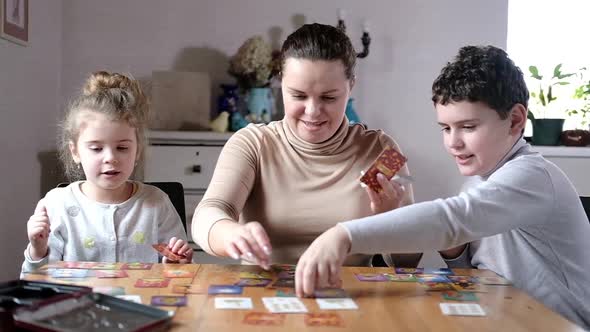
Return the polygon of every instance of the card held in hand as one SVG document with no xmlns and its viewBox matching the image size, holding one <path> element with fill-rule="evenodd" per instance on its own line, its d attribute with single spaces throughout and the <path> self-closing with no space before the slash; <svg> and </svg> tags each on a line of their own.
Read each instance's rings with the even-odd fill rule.
<svg viewBox="0 0 590 332">
<path fill-rule="evenodd" d="M 163 243 L 159 243 L 161 244 L 153 244 L 152 247 L 161 254 L 161 255 L 166 257 L 172 261 L 178 261 L 186 257 L 177 254 L 173 252 L 169 249 L 167 244 Z"/>
<path fill-rule="evenodd" d="M 382 188 L 377 179 L 377 174 L 381 173 L 389 180 L 405 165 L 407 158 L 391 147 L 387 146 L 365 173 L 361 176 L 360 181 L 370 187 L 374 192 L 380 192 Z"/>
</svg>

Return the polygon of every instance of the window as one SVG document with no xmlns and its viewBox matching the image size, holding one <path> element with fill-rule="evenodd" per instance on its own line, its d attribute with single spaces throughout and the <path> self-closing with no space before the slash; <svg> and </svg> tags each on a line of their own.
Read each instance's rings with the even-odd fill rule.
<svg viewBox="0 0 590 332">
<path fill-rule="evenodd" d="M 537 66 L 541 75 L 552 76 L 554 67 L 562 62 L 562 72 L 567 73 L 576 72 L 583 67 L 590 69 L 590 43 L 587 36 L 587 23 L 590 18 L 590 0 L 509 0 L 507 51 L 516 64 L 522 69 L 531 93 L 539 90 L 539 81 L 532 78 L 528 67 L 532 65 Z M 546 117 L 566 117 L 564 129 L 581 128 L 588 129 L 588 124 L 582 125 L 583 118 L 579 116 L 567 116 L 565 110 L 578 108 L 582 102 L 571 98 L 576 87 L 582 82 L 577 75 L 570 85 L 559 86 L 555 88 L 553 95 L 559 98 L 543 111 L 532 97 L 529 103 L 529 107 L 535 115 Z M 590 71 L 586 71 L 585 76 L 586 82 L 590 77 Z"/>
</svg>

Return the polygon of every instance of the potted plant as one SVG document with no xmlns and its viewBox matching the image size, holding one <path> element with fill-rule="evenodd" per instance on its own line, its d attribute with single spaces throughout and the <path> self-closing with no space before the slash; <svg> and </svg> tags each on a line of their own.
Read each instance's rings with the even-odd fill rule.
<svg viewBox="0 0 590 332">
<path fill-rule="evenodd" d="M 569 116 L 579 117 L 581 126 L 585 128 L 576 128 L 576 130 L 568 130 L 563 132 L 561 137 L 562 141 L 565 145 L 576 146 L 587 146 L 590 142 L 590 130 L 584 129 L 586 128 L 590 129 L 590 126 L 586 127 L 588 123 L 588 118 L 590 118 L 590 80 L 584 80 L 584 74 L 587 68 L 581 68 L 579 75 L 582 83 L 576 88 L 573 97 L 577 104 L 575 108 L 566 110 Z"/>
<path fill-rule="evenodd" d="M 545 118 L 549 106 L 558 99 L 555 93 L 556 87 L 570 84 L 569 78 L 576 74 L 572 73 L 562 73 L 561 68 L 563 64 L 557 64 L 553 70 L 553 75 L 549 78 L 539 74 L 539 69 L 535 66 L 529 66 L 529 71 L 532 77 L 538 81 L 538 88 L 531 91 L 531 97 L 535 102 L 535 106 L 529 108 L 528 116 L 533 126 L 533 130 L 532 143 L 536 145 L 558 145 L 563 128 L 564 118 Z M 533 112 L 537 112 L 537 118 Z"/>
</svg>

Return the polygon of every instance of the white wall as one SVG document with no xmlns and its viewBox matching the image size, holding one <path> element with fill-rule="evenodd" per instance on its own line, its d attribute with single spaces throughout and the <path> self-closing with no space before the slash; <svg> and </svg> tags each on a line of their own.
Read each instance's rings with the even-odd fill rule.
<svg viewBox="0 0 590 332">
<path fill-rule="evenodd" d="M 30 0 L 30 8 L 29 47 L 24 47 L 0 38 L 0 154 L 1 158 L 0 167 L 1 184 L 0 191 L 0 280 L 17 278 L 23 258 L 22 253 L 27 243 L 26 230 L 26 223 L 42 193 L 43 180 L 47 176 L 42 171 L 40 160 L 45 158 L 44 152 L 52 149 L 55 143 L 55 123 L 58 115 L 61 63 L 61 17 L 62 13 L 61 0 Z"/>
</svg>

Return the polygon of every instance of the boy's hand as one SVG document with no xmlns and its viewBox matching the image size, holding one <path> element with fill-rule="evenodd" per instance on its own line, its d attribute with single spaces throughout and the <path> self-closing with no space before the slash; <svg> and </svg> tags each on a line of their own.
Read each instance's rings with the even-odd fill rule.
<svg viewBox="0 0 590 332">
<path fill-rule="evenodd" d="M 242 225 L 237 225 L 233 230 L 232 234 L 229 234 L 224 241 L 225 252 L 234 259 L 243 259 L 253 263 L 257 264 L 266 270 L 270 270 L 270 260 L 271 248 L 270 241 L 266 232 L 260 223 L 256 222 L 250 222 Z"/>
<path fill-rule="evenodd" d="M 48 238 L 51 231 L 50 227 L 50 223 L 45 206 L 45 202 L 42 198 L 38 203 L 33 214 L 29 219 L 27 223 L 27 231 L 29 240 L 31 245 L 29 254 L 33 260 L 37 260 L 41 259 L 47 255 L 48 247 Z"/>
<path fill-rule="evenodd" d="M 296 288 L 296 293 L 298 297 L 311 296 L 316 289 L 330 287 L 341 287 L 340 271 L 343 263 L 350 250 L 351 244 L 349 237 L 345 229 L 341 225 L 336 225 L 317 237 L 300 258 L 297 264 L 295 280 Z"/>
<path fill-rule="evenodd" d="M 361 184 L 365 189 L 371 201 L 371 209 L 374 214 L 384 213 L 385 212 L 390 211 L 399 207 L 403 199 L 404 193 L 404 187 L 394 180 L 388 180 L 383 174 L 379 173 L 377 175 L 377 180 L 382 188 L 381 192 L 377 193 L 367 186 L 362 183 Z"/>
<path fill-rule="evenodd" d="M 168 247 L 172 252 L 176 254 L 185 258 L 181 259 L 178 261 L 173 261 L 166 257 L 163 257 L 162 262 L 165 263 L 192 263 L 193 250 L 191 246 L 185 241 L 181 239 L 177 239 L 176 237 L 172 237 L 169 242 Z"/>
</svg>

